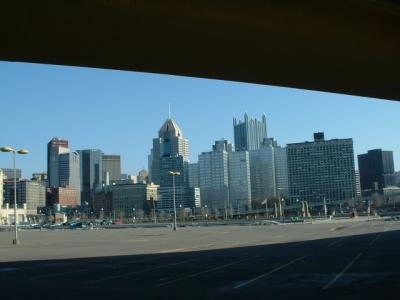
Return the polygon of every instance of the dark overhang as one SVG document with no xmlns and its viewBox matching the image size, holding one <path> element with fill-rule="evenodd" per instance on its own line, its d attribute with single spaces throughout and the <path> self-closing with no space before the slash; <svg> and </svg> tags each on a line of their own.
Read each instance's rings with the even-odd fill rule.
<svg viewBox="0 0 400 300">
<path fill-rule="evenodd" d="M 400 6 L 398 1 L 345 0 L 325 1 L 272 0 L 256 1 L 214 1 L 94 0 L 5 0 L 0 2 L 0 60 L 90 67 L 170 74 L 256 83 L 389 99 L 400 100 Z"/>
</svg>

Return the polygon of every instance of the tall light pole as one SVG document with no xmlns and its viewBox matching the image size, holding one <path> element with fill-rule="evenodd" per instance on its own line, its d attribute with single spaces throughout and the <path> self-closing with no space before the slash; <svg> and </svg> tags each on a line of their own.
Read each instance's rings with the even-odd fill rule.
<svg viewBox="0 0 400 300">
<path fill-rule="evenodd" d="M 16 153 L 21 154 L 27 154 L 30 152 L 29 151 L 25 149 L 21 149 L 17 150 L 7 146 L 3 147 L 1 147 L 0 150 L 2 152 L 12 152 L 13 154 L 13 160 L 14 180 L 14 232 L 15 234 L 13 242 L 14 246 L 19 244 L 18 235 L 17 230 L 18 232 L 17 223 L 17 199 L 16 178 L 16 168 L 15 163 L 16 157 Z"/>
<path fill-rule="evenodd" d="M 173 230 L 176 231 L 177 227 L 177 221 L 176 210 L 175 193 L 175 176 L 179 176 L 180 174 L 180 172 L 176 171 L 170 171 L 169 170 L 168 175 L 172 176 L 173 182 L 173 199 L 174 215 L 174 219 Z"/>
</svg>

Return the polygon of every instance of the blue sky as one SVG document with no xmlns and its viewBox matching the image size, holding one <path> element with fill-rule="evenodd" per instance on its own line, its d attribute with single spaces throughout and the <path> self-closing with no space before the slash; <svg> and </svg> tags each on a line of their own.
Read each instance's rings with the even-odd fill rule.
<svg viewBox="0 0 400 300">
<path fill-rule="evenodd" d="M 324 130 L 326 138 L 354 138 L 355 155 L 376 148 L 394 150 L 395 169 L 400 170 L 400 145 L 398 137 L 398 121 L 400 114 L 400 103 L 343 95 L 260 85 L 165 75 L 46 65 L 0 62 L 0 108 L 1 124 L 0 145 L 28 148 L 31 154 L 18 157 L 17 166 L 22 168 L 24 177 L 30 177 L 32 172 L 39 172 L 46 169 L 46 143 L 54 136 L 68 139 L 73 150 L 93 148 L 101 149 L 107 154 L 120 154 L 122 158 L 122 172 L 136 174 L 142 167 L 147 168 L 147 156 L 150 150 L 152 141 L 168 114 L 168 103 L 171 103 L 172 114 L 189 140 L 191 162 L 195 162 L 199 153 L 209 150 L 216 139 L 226 138 L 233 142 L 232 118 L 236 116 L 242 119 L 245 112 L 254 117 L 260 118 L 263 112 L 267 114 L 268 137 L 274 137 L 282 145 L 289 143 L 312 140 L 312 132 Z M 11 167 L 11 155 L 0 154 L 0 167 Z"/>
</svg>

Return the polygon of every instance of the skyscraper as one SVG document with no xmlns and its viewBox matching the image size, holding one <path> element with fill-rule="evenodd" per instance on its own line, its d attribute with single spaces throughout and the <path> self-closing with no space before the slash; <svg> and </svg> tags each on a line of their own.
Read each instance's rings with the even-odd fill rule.
<svg viewBox="0 0 400 300">
<path fill-rule="evenodd" d="M 387 182 L 385 182 L 385 175 L 394 173 L 393 151 L 383 151 L 380 149 L 375 149 L 371 150 L 364 154 L 358 155 L 358 162 L 360 177 L 361 190 L 375 190 L 375 188 L 381 190 L 390 184 Z M 377 186 L 374 184 L 377 183 Z"/>
<path fill-rule="evenodd" d="M 79 206 L 81 203 L 81 188 L 80 165 L 80 158 L 79 153 L 75 152 L 70 152 L 66 153 L 59 154 L 59 187 L 64 187 L 73 188 L 76 192 L 77 197 L 76 202 Z"/>
<path fill-rule="evenodd" d="M 266 117 L 264 113 L 262 116 L 262 120 L 260 121 L 248 117 L 247 113 L 244 114 L 244 120 L 242 121 L 235 118 L 233 120 L 234 133 L 235 151 L 246 151 L 259 149 L 264 139 L 267 138 L 267 132 Z"/>
<path fill-rule="evenodd" d="M 247 209 L 251 207 L 251 189 L 250 174 L 250 170 L 249 151 L 238 151 L 236 152 L 229 152 L 228 155 L 229 181 L 229 196 L 230 206 L 235 210 L 240 210 Z"/>
<path fill-rule="evenodd" d="M 113 182 L 120 180 L 121 174 L 121 159 L 120 155 L 113 155 L 103 154 L 102 157 L 102 177 L 103 181 L 106 185 L 110 185 Z"/>
<path fill-rule="evenodd" d="M 161 127 L 158 134 L 158 138 L 153 139 L 153 147 L 149 156 L 150 181 L 160 185 L 162 180 L 164 185 L 168 180 L 165 175 L 166 168 L 175 167 L 186 164 L 186 169 L 189 156 L 188 140 L 184 138 L 181 130 L 174 119 L 168 118 Z M 165 158 L 162 166 L 161 164 L 162 158 Z M 178 160 L 177 162 L 173 162 L 174 159 Z"/>
<path fill-rule="evenodd" d="M 47 145 L 47 170 L 49 185 L 49 187 L 59 187 L 59 155 L 63 153 L 69 152 L 68 140 L 65 140 L 54 137 Z"/>
<path fill-rule="evenodd" d="M 189 163 L 188 166 L 188 183 L 190 187 L 200 187 L 199 178 L 199 167 L 198 163 Z"/>
<path fill-rule="evenodd" d="M 200 201 L 198 189 L 189 187 L 188 161 L 189 153 L 188 140 L 184 138 L 181 130 L 173 118 L 168 118 L 161 127 L 158 134 L 158 138 L 153 139 L 153 147 L 149 156 L 150 177 L 150 181 L 160 186 L 159 191 L 161 200 L 157 203 L 157 207 L 161 209 L 171 209 L 173 201 L 173 193 L 171 193 L 173 184 L 173 178 L 168 174 L 170 171 L 179 172 L 180 176 L 175 176 L 176 199 L 181 199 L 181 205 L 194 205 L 196 201 Z"/>
<path fill-rule="evenodd" d="M 251 180 L 252 200 L 259 202 L 269 197 L 280 196 L 286 197 L 288 194 L 288 184 L 287 161 L 286 149 L 279 146 L 272 138 L 264 139 L 260 149 L 249 151 Z"/>
<path fill-rule="evenodd" d="M 229 196 L 229 182 L 228 159 L 228 153 L 232 151 L 232 145 L 226 140 L 215 141 L 213 146 L 213 150 L 208 152 L 203 152 L 198 156 L 199 185 L 201 190 L 201 195 L 202 203 L 214 211 L 223 210 L 226 208 L 230 207 Z"/>
<path fill-rule="evenodd" d="M 287 145 L 287 153 L 290 195 L 291 203 L 296 203 L 297 199 L 321 203 L 325 200 L 335 202 L 349 200 L 355 197 L 356 189 L 354 160 L 353 139 L 339 139 L 325 140 L 323 133 L 314 134 L 314 141 L 310 142 L 296 143 Z"/>
<path fill-rule="evenodd" d="M 92 199 L 95 191 L 101 189 L 103 181 L 102 166 L 102 154 L 101 150 L 95 149 L 88 149 L 84 150 L 78 150 L 80 157 L 80 166 L 81 188 L 81 201 L 84 202 L 92 203 Z"/>
</svg>

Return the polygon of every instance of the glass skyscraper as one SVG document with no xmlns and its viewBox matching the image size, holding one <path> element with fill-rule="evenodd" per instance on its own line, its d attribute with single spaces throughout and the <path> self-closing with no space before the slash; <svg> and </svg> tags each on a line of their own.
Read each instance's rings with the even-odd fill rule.
<svg viewBox="0 0 400 300">
<path fill-rule="evenodd" d="M 264 139 L 267 138 L 267 132 L 266 117 L 264 113 L 262 116 L 262 120 L 253 119 L 248 117 L 247 113 L 244 114 L 244 120 L 242 121 L 235 118 L 233 120 L 234 133 L 235 151 L 246 151 L 259 149 Z"/>
<path fill-rule="evenodd" d="M 102 164 L 102 151 L 95 149 L 89 149 L 85 150 L 78 150 L 80 157 L 80 166 L 81 188 L 81 202 L 88 202 L 91 206 L 92 202 L 93 196 L 96 190 L 100 190 L 102 186 L 103 181 Z"/>
</svg>

